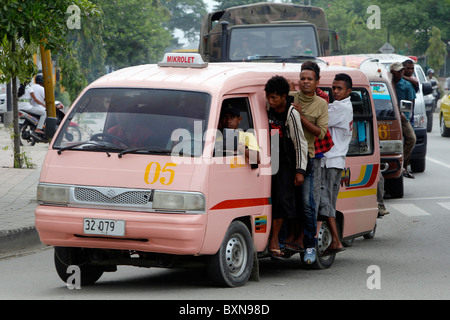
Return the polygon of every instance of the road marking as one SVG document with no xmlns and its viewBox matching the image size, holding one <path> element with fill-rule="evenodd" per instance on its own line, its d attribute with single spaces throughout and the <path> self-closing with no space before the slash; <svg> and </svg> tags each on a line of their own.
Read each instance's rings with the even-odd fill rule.
<svg viewBox="0 0 450 320">
<path fill-rule="evenodd" d="M 437 204 L 444 208 L 448 210 L 450 210 L 450 202 L 438 202 Z"/>
<path fill-rule="evenodd" d="M 396 210 L 407 216 L 413 217 L 424 216 L 429 216 L 430 214 L 426 211 L 420 208 L 413 204 L 390 204 L 390 207 L 392 207 Z"/>
<path fill-rule="evenodd" d="M 440 165 L 446 167 L 450 169 L 450 165 L 446 163 L 440 161 L 429 157 L 426 157 L 426 159 L 430 161 Z"/>
<path fill-rule="evenodd" d="M 430 197 L 412 198 L 408 198 L 406 197 L 398 199 L 389 200 L 389 202 L 393 201 L 397 202 L 408 201 L 408 202 L 415 201 L 432 200 L 437 200 L 450 199 L 450 196 L 441 196 L 439 197 Z"/>
</svg>

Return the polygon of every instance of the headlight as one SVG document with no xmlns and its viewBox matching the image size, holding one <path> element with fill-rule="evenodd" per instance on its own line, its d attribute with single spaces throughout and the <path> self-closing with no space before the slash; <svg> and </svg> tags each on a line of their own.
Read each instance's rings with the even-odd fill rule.
<svg viewBox="0 0 450 320">
<path fill-rule="evenodd" d="M 153 210 L 166 210 L 181 211 L 185 212 L 190 211 L 194 211 L 198 213 L 203 213 L 205 210 L 205 199 L 203 194 L 199 193 L 177 192 L 161 191 L 155 190 L 153 198 Z"/>
<path fill-rule="evenodd" d="M 65 204 L 69 204 L 70 194 L 70 187 L 66 186 L 62 186 L 45 184 L 39 184 L 37 188 L 37 201 L 42 203 Z"/>
<path fill-rule="evenodd" d="M 418 115 L 414 115 L 414 127 L 417 128 L 426 128 L 427 126 L 427 119 L 425 115 L 426 114 L 420 114 Z"/>
</svg>

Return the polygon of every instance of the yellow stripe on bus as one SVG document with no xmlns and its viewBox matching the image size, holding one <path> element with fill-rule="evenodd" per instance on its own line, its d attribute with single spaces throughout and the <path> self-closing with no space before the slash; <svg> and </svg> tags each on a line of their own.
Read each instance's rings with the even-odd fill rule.
<svg viewBox="0 0 450 320">
<path fill-rule="evenodd" d="M 338 197 L 338 199 L 343 199 L 350 198 L 367 196 L 376 195 L 377 193 L 377 189 L 375 188 L 371 189 L 359 190 L 346 191 L 343 191 L 339 192 Z"/>
</svg>

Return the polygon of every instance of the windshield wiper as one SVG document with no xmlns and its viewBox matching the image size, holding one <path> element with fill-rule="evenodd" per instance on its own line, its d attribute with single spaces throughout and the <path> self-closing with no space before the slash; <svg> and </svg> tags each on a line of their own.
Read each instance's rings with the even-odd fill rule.
<svg viewBox="0 0 450 320">
<path fill-rule="evenodd" d="M 83 149 L 98 149 L 96 148 L 103 150 L 105 149 L 110 150 L 123 150 L 123 148 L 108 144 L 109 145 L 98 143 L 100 142 L 94 141 L 85 141 L 62 148 L 57 151 L 58 155 L 61 155 L 62 152 L 66 150 L 70 150 L 83 145 L 88 145 L 89 147 Z"/>
<path fill-rule="evenodd" d="M 271 60 L 280 58 L 280 56 L 270 55 L 256 55 L 252 56 L 247 56 L 249 57 L 242 59 L 245 61 L 265 60 Z M 238 61 L 240 61 L 239 59 Z"/>
<path fill-rule="evenodd" d="M 172 152 L 172 150 L 164 149 L 160 147 L 154 146 L 144 146 L 146 147 L 133 148 L 124 150 L 117 155 L 119 156 L 117 157 L 122 158 L 123 155 L 139 151 L 146 151 L 150 153 L 165 154 L 171 154 Z"/>
<path fill-rule="evenodd" d="M 99 143 L 92 141 L 85 141 L 83 142 L 77 143 L 66 147 L 60 148 L 57 153 L 59 154 L 60 156 L 63 151 L 72 149 L 82 145 L 88 144 L 92 144 L 96 145 Z"/>
</svg>

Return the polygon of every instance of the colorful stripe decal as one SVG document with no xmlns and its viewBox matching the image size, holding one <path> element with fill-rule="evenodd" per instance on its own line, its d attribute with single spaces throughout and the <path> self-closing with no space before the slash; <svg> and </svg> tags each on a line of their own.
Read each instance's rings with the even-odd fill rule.
<svg viewBox="0 0 450 320">
<path fill-rule="evenodd" d="M 356 190 L 350 191 L 343 191 L 339 192 L 338 197 L 338 199 L 342 199 L 353 198 L 368 196 L 372 196 L 377 194 L 377 189 L 375 188 L 371 188 L 373 189 Z"/>
<path fill-rule="evenodd" d="M 267 231 L 267 216 L 257 216 L 259 217 L 255 217 L 255 233 L 266 233 Z"/>
<path fill-rule="evenodd" d="M 365 188 L 372 186 L 375 181 L 378 174 L 379 168 L 379 164 L 373 164 L 375 165 L 370 165 L 362 166 L 361 169 L 360 176 L 356 179 L 358 180 L 350 182 L 350 185 L 345 189 L 347 190 Z"/>
<path fill-rule="evenodd" d="M 258 206 L 262 206 L 271 204 L 271 202 L 270 198 L 255 198 L 251 199 L 240 199 L 226 200 L 219 203 L 212 207 L 210 210 L 215 210 L 230 209 L 241 208 Z"/>
</svg>

